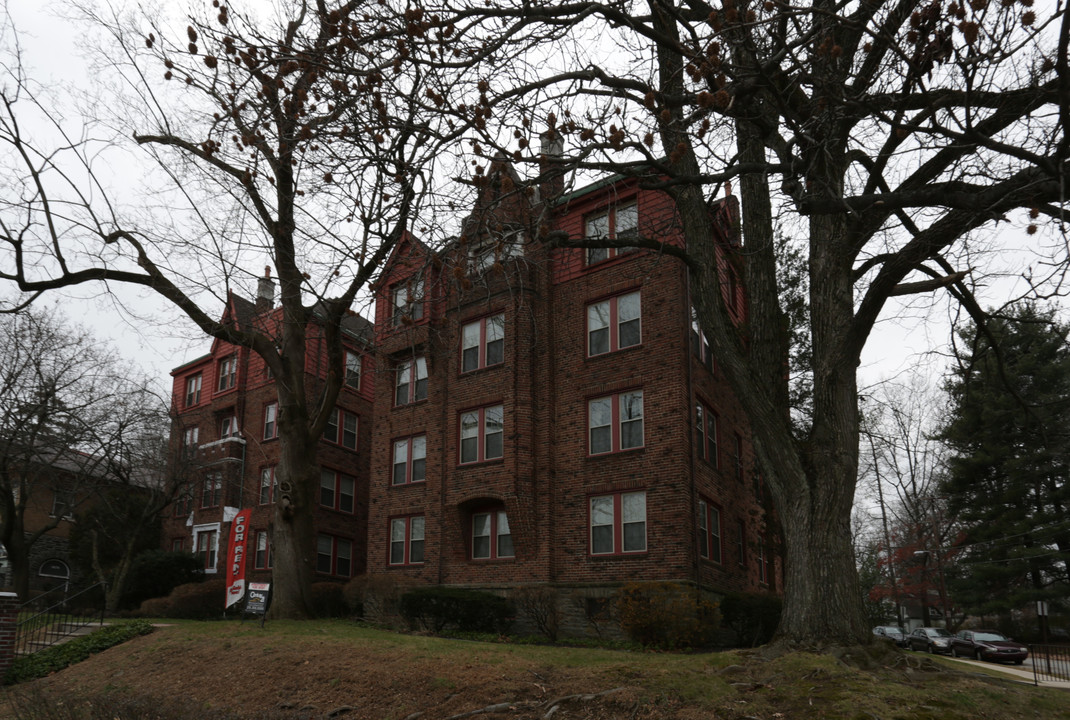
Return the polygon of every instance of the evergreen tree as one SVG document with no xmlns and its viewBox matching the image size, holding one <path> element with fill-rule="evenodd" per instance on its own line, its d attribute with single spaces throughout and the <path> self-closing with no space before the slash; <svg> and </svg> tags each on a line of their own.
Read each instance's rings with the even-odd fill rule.
<svg viewBox="0 0 1070 720">
<path fill-rule="evenodd" d="M 1070 495 L 1070 349 L 1066 344 L 1070 327 L 1057 321 L 1053 312 L 1028 304 L 1016 307 L 1010 315 L 990 321 L 982 332 L 975 324 L 961 333 L 956 365 L 946 387 L 950 396 L 950 414 L 941 434 L 951 450 L 947 474 L 940 485 L 948 508 L 965 530 L 965 546 L 956 572 L 950 579 L 957 600 L 975 614 L 1007 613 L 1033 600 L 1066 597 L 1070 592 L 1066 563 L 1070 555 L 1070 517 L 1066 514 Z"/>
</svg>

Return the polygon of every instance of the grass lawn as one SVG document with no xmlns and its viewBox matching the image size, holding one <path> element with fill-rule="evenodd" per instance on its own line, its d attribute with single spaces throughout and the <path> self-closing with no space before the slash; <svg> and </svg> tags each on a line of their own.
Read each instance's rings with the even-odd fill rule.
<svg viewBox="0 0 1070 720">
<path fill-rule="evenodd" d="M 106 651 L 54 675 L 6 690 L 7 716 L 23 720 L 74 720 L 102 717 L 172 720 L 191 718 L 373 718 L 377 720 L 432 720 L 463 716 L 492 718 L 681 719 L 711 718 L 776 720 L 827 718 L 899 720 L 1070 718 L 1070 693 L 1012 682 L 986 673 L 961 672 L 961 665 L 924 655 L 895 652 L 862 670 L 826 655 L 795 653 L 769 659 L 758 651 L 676 654 L 481 642 L 391 633 L 344 621 L 268 622 L 262 630 L 256 623 L 167 621 L 170 625 Z M 70 714 L 83 707 L 85 714 L 45 715 L 59 706 Z"/>
</svg>

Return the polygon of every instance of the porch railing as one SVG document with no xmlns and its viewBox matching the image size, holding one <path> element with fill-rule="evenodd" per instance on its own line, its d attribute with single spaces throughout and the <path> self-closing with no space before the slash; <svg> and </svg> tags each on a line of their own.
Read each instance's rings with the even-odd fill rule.
<svg viewBox="0 0 1070 720">
<path fill-rule="evenodd" d="M 53 645 L 74 634 L 80 629 L 95 623 L 103 625 L 105 583 L 99 583 L 68 596 L 64 586 L 32 599 L 21 606 L 16 628 L 15 649 L 16 654 L 29 654 Z M 99 608 L 93 607 L 93 593 L 100 593 Z"/>
</svg>

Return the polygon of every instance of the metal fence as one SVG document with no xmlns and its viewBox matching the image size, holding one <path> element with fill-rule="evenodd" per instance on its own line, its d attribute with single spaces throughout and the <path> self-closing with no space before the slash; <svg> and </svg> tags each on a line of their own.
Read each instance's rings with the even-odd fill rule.
<svg viewBox="0 0 1070 720">
<path fill-rule="evenodd" d="M 1066 682 L 1070 681 L 1070 646 L 1064 645 L 1031 645 L 1029 649 L 1029 655 L 1033 669 L 1035 685 L 1041 681 L 1055 681 Z"/>
<path fill-rule="evenodd" d="M 20 609 L 16 632 L 15 651 L 19 654 L 28 654 L 57 643 L 77 632 L 81 628 L 96 623 L 102 626 L 104 613 L 103 596 L 104 584 L 100 583 L 72 595 L 65 595 L 66 588 L 57 588 L 60 597 L 42 596 L 27 603 Z M 43 607 L 49 602 L 51 606 Z"/>
</svg>

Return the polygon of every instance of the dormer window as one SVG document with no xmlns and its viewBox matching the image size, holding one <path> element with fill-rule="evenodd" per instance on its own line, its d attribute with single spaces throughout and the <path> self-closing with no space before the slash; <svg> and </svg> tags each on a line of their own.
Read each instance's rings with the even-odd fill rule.
<svg viewBox="0 0 1070 720">
<path fill-rule="evenodd" d="M 488 234 L 470 244 L 468 254 L 470 269 L 472 273 L 481 273 L 491 268 L 495 263 L 522 256 L 523 234 L 519 229 Z"/>
<path fill-rule="evenodd" d="M 200 372 L 187 378 L 186 383 L 186 407 L 194 406 L 200 402 L 202 383 L 202 376 Z"/>
<path fill-rule="evenodd" d="M 391 291 L 392 307 L 392 325 L 399 326 L 407 322 L 417 322 L 423 318 L 424 282 L 422 276 L 415 276 L 393 287 Z"/>
<path fill-rule="evenodd" d="M 237 355 L 232 355 L 219 361 L 218 366 L 218 376 L 217 391 L 221 392 L 232 388 L 236 385 Z"/>
<path fill-rule="evenodd" d="M 604 239 L 617 240 L 638 237 L 638 219 L 637 204 L 630 204 L 612 207 L 606 211 L 589 216 L 585 219 L 585 240 Z M 610 259 L 634 250 L 634 248 L 588 248 L 586 252 L 586 263 L 590 265 Z"/>
<path fill-rule="evenodd" d="M 360 355 L 347 350 L 345 353 L 345 374 L 344 381 L 345 385 L 353 389 L 359 389 L 362 369 L 362 359 Z"/>
</svg>

